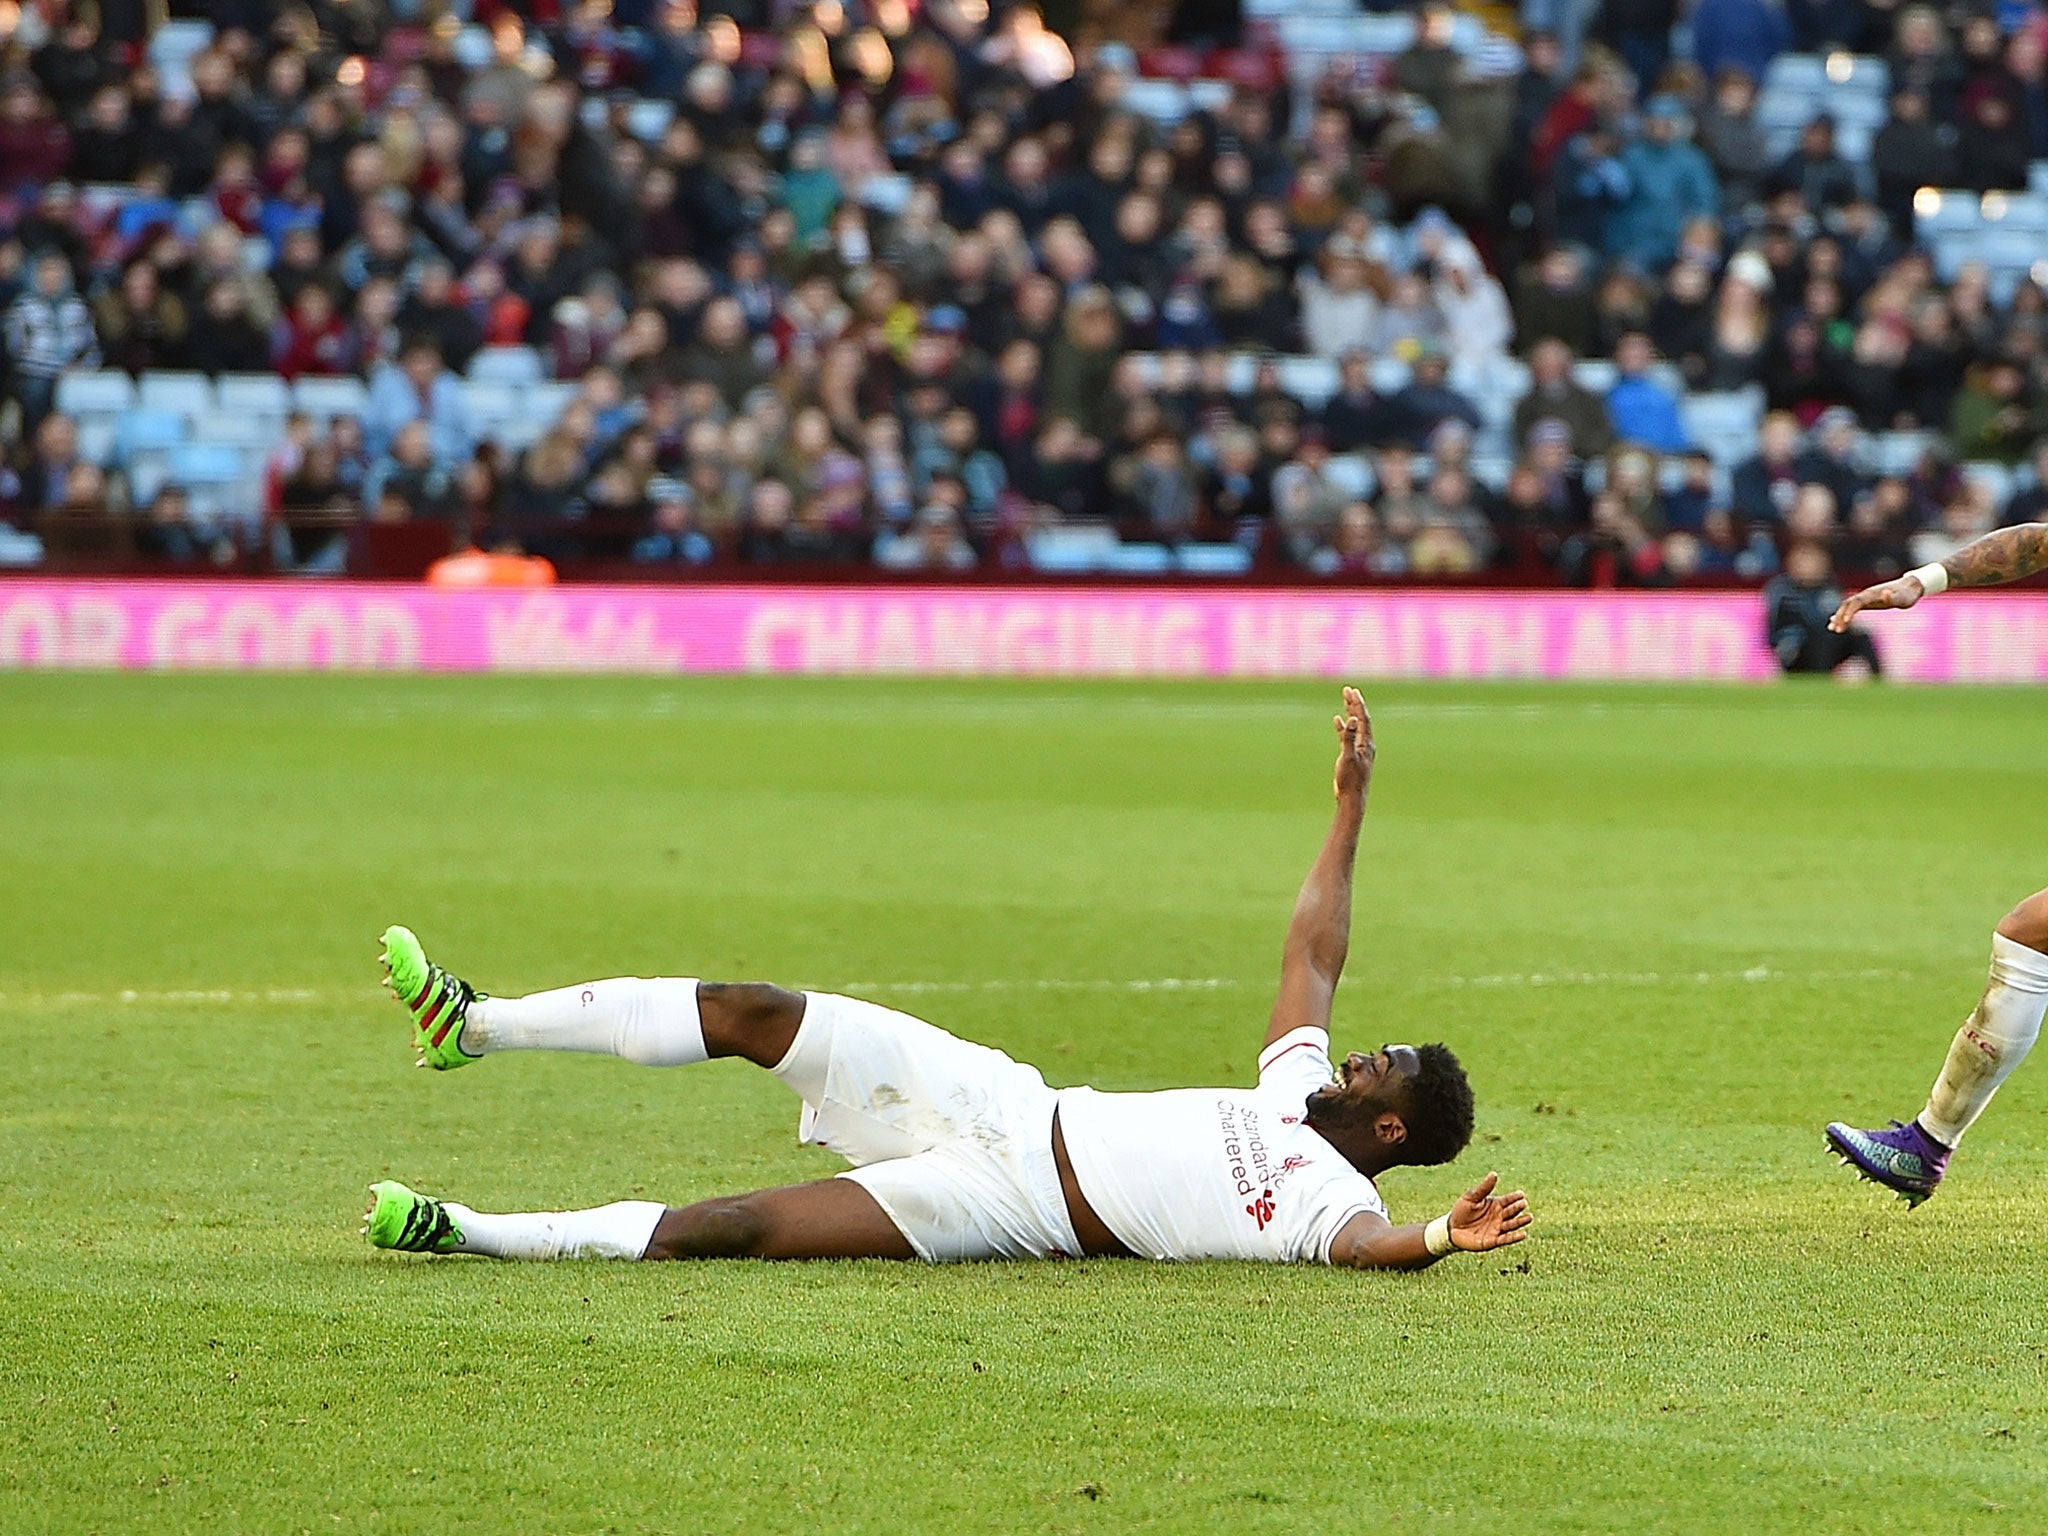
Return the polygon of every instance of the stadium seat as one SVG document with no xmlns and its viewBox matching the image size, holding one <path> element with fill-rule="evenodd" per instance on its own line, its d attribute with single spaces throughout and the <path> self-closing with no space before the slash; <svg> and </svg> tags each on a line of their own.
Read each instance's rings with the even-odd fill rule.
<svg viewBox="0 0 2048 1536">
<path fill-rule="evenodd" d="M 1114 529 L 1102 525 L 1082 524 L 1038 529 L 1025 536 L 1025 550 L 1030 563 L 1037 571 L 1059 574 L 1084 574 L 1104 570 L 1119 544 Z"/>
<path fill-rule="evenodd" d="M 1170 547 L 1162 543 L 1139 542 L 1118 544 L 1111 552 L 1103 569 L 1120 574 L 1160 574 L 1174 569 L 1174 554 Z"/>
<path fill-rule="evenodd" d="M 1753 455 L 1765 406 L 1763 391 L 1757 385 L 1736 391 L 1690 393 L 1680 397 L 1680 416 L 1688 436 L 1721 464 L 1732 464 Z"/>
<path fill-rule="evenodd" d="M 222 374 L 214 383 L 218 407 L 223 412 L 272 418 L 281 421 L 292 410 L 292 391 L 285 381 L 273 374 Z"/>
<path fill-rule="evenodd" d="M 368 388 L 361 379 L 349 375 L 329 376 L 308 375 L 299 378 L 292 387 L 295 407 L 318 420 L 327 421 L 339 416 L 360 416 L 368 405 Z"/>
<path fill-rule="evenodd" d="M 1174 553 L 1174 568 L 1184 573 L 1197 575 L 1236 576 L 1248 573 L 1252 565 L 1252 553 L 1243 546 L 1233 543 L 1188 543 L 1180 546 Z"/>
<path fill-rule="evenodd" d="M 473 424 L 480 438 L 486 438 L 515 453 L 524 451 L 542 438 L 554 424 L 554 418 L 543 419 L 529 410 L 520 410 L 509 416 L 477 420 Z"/>
<path fill-rule="evenodd" d="M 1339 487 L 1346 496 L 1356 499 L 1370 496 L 1374 483 L 1374 475 L 1369 460 L 1362 454 L 1341 454 L 1332 456 L 1327 462 L 1325 473 L 1330 481 Z"/>
<path fill-rule="evenodd" d="M 480 429 L 486 424 L 507 420 L 521 414 L 522 391 L 510 384 L 468 378 L 461 383 L 460 388 L 464 403 L 475 425 Z"/>
<path fill-rule="evenodd" d="M 277 443 L 282 435 L 282 419 L 268 414 L 217 409 L 193 418 L 193 440 L 203 444 L 218 444 L 266 450 Z"/>
<path fill-rule="evenodd" d="M 862 206 L 872 211 L 892 218 L 901 213 L 908 203 L 913 189 L 912 179 L 903 172 L 869 176 L 862 184 L 859 199 Z"/>
<path fill-rule="evenodd" d="M 233 483 L 243 478 L 245 471 L 243 456 L 236 448 L 228 444 L 193 442 L 179 445 L 171 450 L 169 463 L 172 475 L 179 483 L 187 485 Z"/>
<path fill-rule="evenodd" d="M 1169 125 L 1177 123 L 1189 113 L 1190 105 L 1186 87 L 1178 81 L 1135 78 L 1126 81 L 1119 103 L 1125 110 L 1155 123 Z"/>
<path fill-rule="evenodd" d="M 1987 493 L 1995 504 L 2001 506 L 2011 497 L 2016 488 L 2015 472 L 2008 466 L 1993 462 L 1972 461 L 1963 465 L 1963 473 L 1972 484 Z"/>
<path fill-rule="evenodd" d="M 1405 387 L 1410 377 L 1409 365 L 1399 357 L 1381 356 L 1374 359 L 1369 368 L 1369 379 L 1374 390 L 1383 394 L 1390 394 Z"/>
<path fill-rule="evenodd" d="M 1583 359 L 1573 363 L 1572 374 L 1575 382 L 1581 387 L 1594 393 L 1603 395 L 1613 387 L 1617 376 L 1614 364 L 1606 359 Z"/>
<path fill-rule="evenodd" d="M 191 61 L 212 44 L 216 30 L 210 22 L 183 18 L 174 18 L 161 23 L 150 36 L 146 56 L 156 71 L 163 94 L 182 99 L 191 97 L 194 93 L 191 77 Z"/>
<path fill-rule="evenodd" d="M 1866 447 L 1871 469 L 1880 475 L 1900 475 L 1908 473 L 1919 463 L 1931 439 L 1931 434 L 1923 431 L 1895 431 L 1872 434 L 1867 440 Z"/>
<path fill-rule="evenodd" d="M 467 370 L 467 376 L 470 380 L 512 385 L 526 385 L 540 382 L 546 376 L 543 362 L 536 350 L 526 346 L 484 347 L 474 355 Z"/>
<path fill-rule="evenodd" d="M 1314 407 L 1319 407 L 1336 392 L 1340 382 L 1338 366 L 1334 360 L 1315 356 L 1294 356 L 1279 359 L 1278 367 L 1281 385 L 1289 395 Z"/>
<path fill-rule="evenodd" d="M 127 374 L 115 371 L 67 372 L 58 377 L 55 395 L 56 410 L 75 417 L 87 413 L 116 413 L 127 410 L 135 401 L 135 385 Z"/>
<path fill-rule="evenodd" d="M 545 380 L 531 385 L 524 391 L 524 413 L 539 421 L 543 428 L 552 427 L 580 391 L 575 381 L 559 381 Z"/>
<path fill-rule="evenodd" d="M 132 409 L 119 418 L 116 437 L 116 449 L 119 458 L 125 462 L 140 453 L 167 450 L 186 441 L 189 436 L 189 421 L 181 415 L 169 412 Z"/>
<path fill-rule="evenodd" d="M 139 380 L 138 403 L 146 410 L 174 413 L 192 419 L 215 409 L 216 398 L 212 382 L 203 373 L 163 371 L 144 373 Z"/>
<path fill-rule="evenodd" d="M 120 419 L 116 413 L 91 412 L 74 415 L 79 454 L 87 461 L 105 468 L 114 462 L 117 447 Z"/>
</svg>

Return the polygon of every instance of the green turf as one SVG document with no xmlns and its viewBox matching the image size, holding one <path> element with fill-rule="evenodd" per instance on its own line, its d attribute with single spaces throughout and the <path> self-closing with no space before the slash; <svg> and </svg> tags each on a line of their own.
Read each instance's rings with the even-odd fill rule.
<svg viewBox="0 0 2048 1536">
<path fill-rule="evenodd" d="M 1821 1122 L 1912 1112 L 1979 984 L 1994 919 L 2047 877 L 2037 828 L 2044 704 L 2031 692 L 1375 687 L 1381 752 L 1338 1043 L 1444 1037 L 1463 1053 L 1481 1094 L 1480 1142 L 1458 1167 L 1386 1179 L 1395 1216 L 1428 1217 L 1489 1164 L 1531 1191 L 1540 1236 L 1513 1254 L 1402 1278 L 1229 1266 L 498 1265 L 373 1254 L 355 1233 L 365 1185 L 388 1175 L 489 1208 L 703 1195 L 828 1172 L 828 1157 L 793 1145 L 794 1102 L 766 1075 L 729 1063 L 662 1074 L 582 1057 L 504 1057 L 452 1077 L 411 1070 L 404 1016 L 375 992 L 377 933 L 407 921 L 441 959 L 493 991 L 663 971 L 868 988 L 1043 1065 L 1051 1079 L 1127 1088 L 1248 1077 L 1289 901 L 1326 825 L 1330 686 L 0 677 L 0 700 L 0 1531 L 1127 1531 L 2036 1531 L 2048 1524 L 2048 1067 L 2014 1081 L 1933 1203 L 1910 1215 L 1821 1156 Z"/>
</svg>

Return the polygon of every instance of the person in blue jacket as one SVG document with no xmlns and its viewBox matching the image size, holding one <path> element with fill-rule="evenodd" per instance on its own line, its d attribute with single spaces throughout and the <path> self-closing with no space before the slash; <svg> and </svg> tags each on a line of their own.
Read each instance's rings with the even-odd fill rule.
<svg viewBox="0 0 2048 1536">
<path fill-rule="evenodd" d="M 1691 142 L 1689 117 L 1683 104 L 1674 96 L 1659 94 L 1646 102 L 1639 133 L 1622 146 L 1616 161 L 1627 182 L 1627 193 L 1610 213 L 1603 243 L 1608 255 L 1654 272 L 1670 265 L 1682 227 L 1694 217 L 1715 215 L 1720 200 L 1717 180 L 1707 157 Z"/>
</svg>

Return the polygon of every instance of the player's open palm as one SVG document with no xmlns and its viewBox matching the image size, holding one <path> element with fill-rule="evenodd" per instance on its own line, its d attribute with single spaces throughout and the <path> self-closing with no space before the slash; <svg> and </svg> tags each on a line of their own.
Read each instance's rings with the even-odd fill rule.
<svg viewBox="0 0 2048 1536">
<path fill-rule="evenodd" d="M 1519 1190 L 1501 1196 L 1493 1193 L 1498 1181 L 1498 1174 L 1490 1171 L 1480 1182 L 1455 1202 L 1449 1216 L 1450 1235 L 1457 1248 L 1473 1252 L 1483 1252 L 1521 1242 L 1532 1219 L 1525 1194 Z"/>
<path fill-rule="evenodd" d="M 1844 632 L 1857 614 L 1867 610 L 1907 609 L 1915 605 L 1925 594 L 1925 588 L 1917 577 L 1907 575 L 1863 589 L 1845 599 L 1829 621 L 1829 628 L 1836 633 Z"/>
<path fill-rule="evenodd" d="M 1340 799 L 1348 795 L 1363 796 L 1369 786 L 1375 753 L 1371 721 L 1360 693 L 1354 688 L 1346 687 L 1343 692 L 1344 711 L 1332 719 L 1341 742 L 1334 777 L 1335 792 Z"/>
</svg>

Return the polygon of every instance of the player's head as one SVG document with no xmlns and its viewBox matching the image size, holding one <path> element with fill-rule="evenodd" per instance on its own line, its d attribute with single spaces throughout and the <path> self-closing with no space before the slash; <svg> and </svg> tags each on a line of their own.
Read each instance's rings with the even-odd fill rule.
<svg viewBox="0 0 2048 1536">
<path fill-rule="evenodd" d="M 1343 1132 L 1362 1137 L 1383 1156 L 1385 1165 L 1434 1165 L 1453 1160 L 1469 1142 L 1475 1118 L 1471 1086 L 1453 1051 L 1438 1042 L 1421 1046 L 1388 1045 L 1369 1055 L 1354 1052 L 1337 1065 L 1337 1081 L 1314 1092 L 1307 1101 L 1307 1121 L 1325 1134 Z"/>
</svg>

